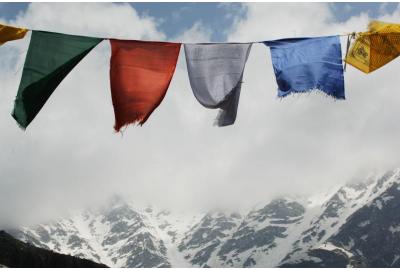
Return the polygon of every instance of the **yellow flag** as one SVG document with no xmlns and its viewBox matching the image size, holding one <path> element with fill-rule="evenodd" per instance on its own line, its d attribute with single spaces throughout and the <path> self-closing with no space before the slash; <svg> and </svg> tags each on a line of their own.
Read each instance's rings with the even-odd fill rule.
<svg viewBox="0 0 400 270">
<path fill-rule="evenodd" d="M 400 55 L 400 24 L 391 24 L 378 21 L 374 21 L 369 24 L 368 31 L 359 34 L 348 55 L 345 60 L 349 64 L 366 73 L 369 73 L 383 66 Z"/>
<path fill-rule="evenodd" d="M 28 31 L 27 29 L 14 27 L 10 26 L 2 25 L 0 23 L 0 45 L 1 45 L 8 41 L 14 40 L 21 39 L 25 36 Z"/>
</svg>

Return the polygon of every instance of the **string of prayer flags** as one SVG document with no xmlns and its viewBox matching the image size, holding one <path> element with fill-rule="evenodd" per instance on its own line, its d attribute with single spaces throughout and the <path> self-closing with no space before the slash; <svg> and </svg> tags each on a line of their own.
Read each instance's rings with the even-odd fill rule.
<svg viewBox="0 0 400 270">
<path fill-rule="evenodd" d="M 199 103 L 206 108 L 219 110 L 214 124 L 221 126 L 233 125 L 236 120 L 244 71 L 253 43 L 262 43 L 270 48 L 272 63 L 278 87 L 278 96 L 283 97 L 295 93 L 301 93 L 318 90 L 336 99 L 345 99 L 344 73 L 341 46 L 339 35 L 309 38 L 291 38 L 259 42 L 237 43 L 190 43 L 184 44 L 187 69 L 192 92 Z M 110 73 L 110 86 L 115 118 L 114 130 L 118 132 L 127 125 L 137 123 L 142 126 L 165 97 L 175 71 L 182 43 L 109 39 L 111 46 Z M 83 58 L 104 39 L 33 30 L 12 114 L 21 128 L 26 129 L 43 107 L 57 87 Z M 369 23 L 367 32 L 348 35 L 345 62 L 368 74 L 385 65 L 400 55 L 400 25 L 376 21 Z M 0 45 L 12 40 L 22 39 L 29 30 L 0 24 Z M 351 46 L 351 39 L 357 35 L 356 41 Z"/>
<path fill-rule="evenodd" d="M 204 107 L 212 109 L 220 108 L 216 121 L 217 126 L 224 126 L 231 125 L 235 122 L 239 100 L 244 69 L 252 44 L 250 43 L 239 44 L 233 43 L 225 44 L 186 44 L 184 45 L 189 78 L 192 90 L 196 98 Z"/>
<path fill-rule="evenodd" d="M 284 97 L 293 93 L 300 93 L 318 89 L 337 99 L 345 99 L 344 82 L 341 47 L 339 36 L 325 36 L 327 37 L 282 39 L 273 41 L 265 41 L 264 44 L 270 48 L 273 66 L 278 86 L 278 97 Z"/>
<path fill-rule="evenodd" d="M 174 73 L 181 45 L 180 43 L 133 41 L 110 39 L 112 53 L 110 67 L 110 79 L 112 99 L 114 108 L 115 118 L 115 130 L 119 131 L 122 127 L 131 123 L 139 122 L 140 126 L 144 124 L 151 114 L 159 105 L 162 101 L 166 93 Z"/>
<path fill-rule="evenodd" d="M 348 55 L 344 61 L 365 73 L 369 73 L 383 66 L 399 56 L 400 52 L 400 24 L 391 24 L 378 21 L 374 21 L 369 24 L 369 31 L 359 34 Z"/>
<path fill-rule="evenodd" d="M 26 34 L 28 31 L 28 29 L 23 28 L 19 28 L 11 26 L 4 25 L 0 24 L 0 45 L 1 45 L 9 41 L 16 40 L 24 38 Z"/>
<path fill-rule="evenodd" d="M 21 81 L 15 101 L 13 116 L 15 120 L 19 123 L 20 127 L 25 129 L 31 122 L 39 112 L 54 91 L 61 82 L 78 63 L 97 45 L 102 41 L 102 39 L 89 37 L 69 35 L 42 31 L 32 31 L 32 35 L 23 70 Z"/>
</svg>

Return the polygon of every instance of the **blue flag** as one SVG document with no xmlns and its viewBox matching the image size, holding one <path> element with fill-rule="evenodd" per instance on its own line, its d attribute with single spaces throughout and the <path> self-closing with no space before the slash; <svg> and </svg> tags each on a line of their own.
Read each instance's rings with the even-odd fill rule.
<svg viewBox="0 0 400 270">
<path fill-rule="evenodd" d="M 267 41 L 263 42 L 266 46 L 270 47 L 273 66 L 278 86 L 278 97 L 284 97 L 292 93 L 306 92 L 311 90 L 318 89 L 337 99 L 345 99 L 343 70 L 342 61 L 342 56 L 340 40 L 338 36 L 326 36 L 328 37 L 283 39 L 272 41 Z"/>
</svg>

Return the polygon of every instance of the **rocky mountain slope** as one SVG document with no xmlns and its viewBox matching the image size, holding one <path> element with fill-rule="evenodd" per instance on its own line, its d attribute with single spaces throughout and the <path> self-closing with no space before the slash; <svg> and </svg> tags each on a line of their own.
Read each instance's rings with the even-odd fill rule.
<svg viewBox="0 0 400 270">
<path fill-rule="evenodd" d="M 71 267 L 88 268 L 104 268 L 108 266 L 96 263 L 88 260 L 57 253 L 44 249 L 38 248 L 20 241 L 14 238 L 4 231 L 0 231 L 0 267 L 36 268 L 37 267 L 66 267 L 73 268 Z"/>
<path fill-rule="evenodd" d="M 293 267 L 309 266 L 328 267 L 363 266 L 376 267 L 400 267 L 400 248 L 396 244 L 400 235 L 400 214 L 397 210 L 400 203 L 400 170 L 395 170 L 378 177 L 372 178 L 365 181 L 346 185 L 317 200 L 312 198 L 279 198 L 258 206 L 244 213 L 229 213 L 222 211 L 195 214 L 177 213 L 151 207 L 142 208 L 118 198 L 104 208 L 79 212 L 66 219 L 27 228 L 19 228 L 11 233 L 16 237 L 39 247 L 100 262 L 110 266 L 123 267 L 262 267 L 274 267 L 278 266 Z"/>
<path fill-rule="evenodd" d="M 326 234 L 326 230 L 320 230 L 321 226 L 311 227 L 312 234 L 307 231 L 299 242 L 294 243 L 294 251 L 288 254 L 282 264 L 283 266 L 306 267 L 321 267 L 330 266 L 343 267 L 347 266 L 364 267 L 400 267 L 400 250 L 396 243 L 400 236 L 400 231 L 395 230 L 400 226 L 400 215 L 398 211 L 400 204 L 400 174 L 398 170 L 387 173 L 377 180 L 343 188 L 327 203 L 335 206 L 330 215 L 318 219 L 330 225 L 321 227 L 334 232 Z M 309 241 L 313 245 L 307 245 L 308 249 L 298 247 L 298 243 L 303 243 Z M 319 240 L 318 234 L 325 235 Z M 327 264 L 329 260 L 335 261 Z M 326 209 L 333 209 L 328 206 Z"/>
</svg>

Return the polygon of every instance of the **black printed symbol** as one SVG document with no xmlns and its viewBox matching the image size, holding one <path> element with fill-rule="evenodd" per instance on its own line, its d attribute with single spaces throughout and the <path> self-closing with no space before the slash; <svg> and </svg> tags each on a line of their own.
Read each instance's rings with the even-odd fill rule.
<svg viewBox="0 0 400 270">
<path fill-rule="evenodd" d="M 368 54 L 365 50 L 364 47 L 359 47 L 357 50 L 357 54 L 362 56 L 363 58 L 367 58 Z"/>
</svg>

